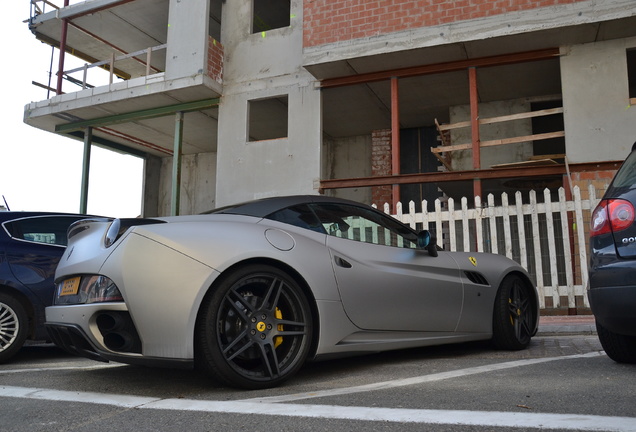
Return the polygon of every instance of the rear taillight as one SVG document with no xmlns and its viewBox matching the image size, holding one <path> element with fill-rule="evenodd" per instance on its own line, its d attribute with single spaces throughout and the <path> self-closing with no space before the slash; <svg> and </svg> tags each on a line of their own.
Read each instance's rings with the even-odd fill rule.
<svg viewBox="0 0 636 432">
<path fill-rule="evenodd" d="M 629 201 L 618 199 L 610 199 L 608 200 L 602 200 L 593 212 L 590 232 L 590 236 L 594 236 L 624 230 L 633 224 L 635 219 L 635 211 L 634 207 Z"/>
</svg>

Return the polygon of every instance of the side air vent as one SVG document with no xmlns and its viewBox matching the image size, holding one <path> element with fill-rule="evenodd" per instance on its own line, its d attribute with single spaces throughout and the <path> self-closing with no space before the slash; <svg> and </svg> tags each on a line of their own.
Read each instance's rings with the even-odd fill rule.
<svg viewBox="0 0 636 432">
<path fill-rule="evenodd" d="M 487 280 L 481 273 L 470 271 L 466 271 L 464 272 L 466 276 L 472 283 L 480 285 L 490 285 Z"/>
</svg>

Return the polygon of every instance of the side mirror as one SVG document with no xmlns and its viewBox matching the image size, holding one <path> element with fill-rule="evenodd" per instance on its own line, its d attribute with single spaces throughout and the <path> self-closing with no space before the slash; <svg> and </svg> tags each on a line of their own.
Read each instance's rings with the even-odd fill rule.
<svg viewBox="0 0 636 432">
<path fill-rule="evenodd" d="M 428 230 L 423 230 L 418 233 L 417 242 L 419 248 L 427 250 L 430 256 L 434 257 L 438 256 L 437 244 L 436 243 L 436 238 L 432 236 Z"/>
</svg>

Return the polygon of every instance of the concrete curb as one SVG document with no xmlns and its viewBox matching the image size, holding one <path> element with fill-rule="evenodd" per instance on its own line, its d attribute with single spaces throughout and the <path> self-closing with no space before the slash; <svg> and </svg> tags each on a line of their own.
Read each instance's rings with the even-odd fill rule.
<svg viewBox="0 0 636 432">
<path fill-rule="evenodd" d="M 540 318 L 537 336 L 558 335 L 597 335 L 595 320 L 592 315 L 586 316 L 573 315 L 575 316 L 541 316 Z"/>
</svg>

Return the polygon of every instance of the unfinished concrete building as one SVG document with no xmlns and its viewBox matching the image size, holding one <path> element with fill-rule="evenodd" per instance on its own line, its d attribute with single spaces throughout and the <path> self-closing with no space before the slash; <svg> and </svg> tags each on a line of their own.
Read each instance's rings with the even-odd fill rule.
<svg viewBox="0 0 636 432">
<path fill-rule="evenodd" d="M 101 145 L 145 158 L 143 216 L 195 213 L 238 201 L 274 195 L 326 193 L 377 204 L 480 195 L 496 192 L 560 187 L 567 181 L 585 186 L 592 181 L 601 191 L 636 139 L 636 57 L 636 8 L 633 0 L 229 0 L 92 0 L 60 4 L 34 0 L 29 25 L 36 38 L 60 50 L 53 82 L 34 76 L 52 96 L 25 107 L 25 121 L 34 127 L 84 140 L 87 155 L 91 145 Z M 96 66 L 110 71 L 112 79 L 108 85 L 91 86 L 91 74 Z M 83 68 L 68 69 L 64 56 L 73 55 L 87 63 Z"/>
</svg>

